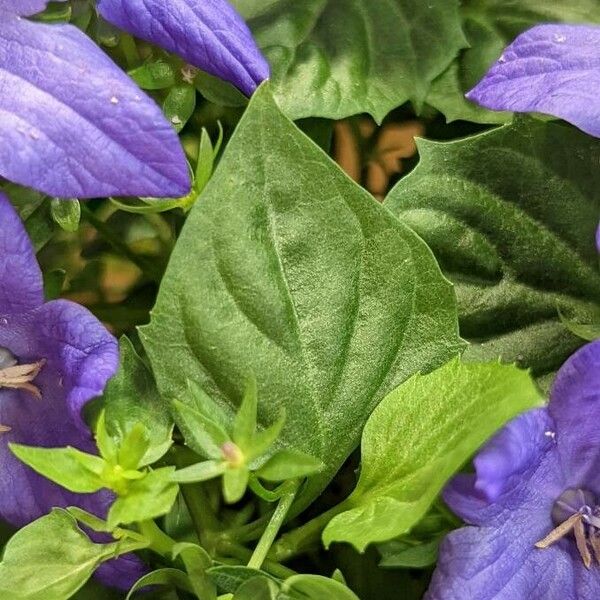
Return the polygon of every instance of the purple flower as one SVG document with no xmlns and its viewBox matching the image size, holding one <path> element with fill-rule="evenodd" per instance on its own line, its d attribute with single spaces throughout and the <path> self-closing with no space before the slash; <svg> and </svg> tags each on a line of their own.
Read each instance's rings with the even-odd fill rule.
<svg viewBox="0 0 600 600">
<path fill-rule="evenodd" d="M 98 7 L 100 13 L 108 21 L 140 38 L 153 43 L 181 56 L 192 65 L 232 83 L 249 97 L 261 82 L 269 77 L 269 65 L 256 45 L 251 33 L 243 20 L 226 0 L 130 0 L 100 0 Z"/>
<path fill-rule="evenodd" d="M 589 134 L 600 137 L 600 27 L 580 25 L 557 25 L 550 24 L 536 26 L 522 34 L 510 45 L 477 86 L 466 95 L 469 99 L 489 109 L 519 112 L 538 112 L 561 118 L 575 125 Z"/>
<path fill-rule="evenodd" d="M 157 105 L 148 97 L 84 34 L 74 26 L 33 22 L 22 17 L 44 9 L 46 0 L 0 0 L 0 164 L 0 176 L 57 197 L 78 198 L 117 195 L 152 196 L 182 196 L 190 190 L 190 181 L 187 163 L 177 136 Z"/>
<path fill-rule="evenodd" d="M 21 526 L 49 512 L 51 508 L 77 505 L 102 517 L 112 499 L 108 493 L 81 495 L 72 494 L 39 475 L 19 461 L 9 450 L 8 444 L 12 442 L 42 447 L 71 446 L 93 452 L 95 446 L 89 430 L 81 416 L 82 409 L 87 402 L 102 393 L 106 383 L 118 367 L 118 349 L 116 341 L 93 315 L 81 306 L 64 300 L 44 303 L 41 273 L 30 241 L 19 218 L 6 197 L 0 193 L 0 498 L 0 517 L 15 526 Z M 104 566 L 104 574 L 112 585 L 121 583 L 125 587 L 134 582 L 141 571 L 141 564 L 131 556 Z"/>
<path fill-rule="evenodd" d="M 496 435 L 475 459 L 475 475 L 458 475 L 446 488 L 444 496 L 449 506 L 466 521 L 467 526 L 449 534 L 441 546 L 439 561 L 426 600 L 519 600 L 523 599 L 568 600 L 597 600 L 600 596 L 600 372 L 600 340 L 585 346 L 569 359 L 557 374 L 548 407 L 534 410 L 518 417 Z"/>
</svg>

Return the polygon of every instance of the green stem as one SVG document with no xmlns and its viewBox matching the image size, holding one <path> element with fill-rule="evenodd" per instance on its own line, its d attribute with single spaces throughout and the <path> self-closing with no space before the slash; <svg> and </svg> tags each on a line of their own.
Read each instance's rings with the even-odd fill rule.
<svg viewBox="0 0 600 600">
<path fill-rule="evenodd" d="M 271 558 L 279 562 L 284 562 L 308 550 L 319 543 L 321 533 L 333 517 L 348 509 L 347 502 L 342 502 L 298 528 L 291 531 L 284 535 L 274 544 L 270 554 Z"/>
<path fill-rule="evenodd" d="M 300 484 L 296 481 L 290 481 L 287 490 L 282 491 L 281 498 L 274 512 L 255 549 L 253 554 L 248 563 L 247 568 L 260 569 L 268 554 L 284 522 L 288 512 L 294 500 Z"/>
<path fill-rule="evenodd" d="M 97 231 L 102 238 L 119 254 L 126 257 L 139 268 L 150 279 L 156 282 L 160 282 L 162 275 L 162 270 L 158 268 L 155 262 L 139 256 L 130 250 L 126 243 L 103 221 L 96 216 L 94 212 L 83 203 L 81 203 L 81 210 L 86 219 Z"/>
<path fill-rule="evenodd" d="M 171 558 L 173 547 L 175 546 L 176 542 L 159 528 L 153 520 L 150 520 L 137 523 L 141 534 L 150 542 L 149 549 L 164 557 Z"/>
<path fill-rule="evenodd" d="M 126 61 L 128 69 L 136 67 L 142 62 L 134 39 L 130 34 L 121 33 L 119 44 Z"/>
</svg>

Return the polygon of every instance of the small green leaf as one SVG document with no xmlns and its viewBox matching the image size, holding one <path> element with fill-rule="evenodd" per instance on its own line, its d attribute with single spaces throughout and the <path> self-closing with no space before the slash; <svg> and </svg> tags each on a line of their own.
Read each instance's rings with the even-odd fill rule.
<svg viewBox="0 0 600 600">
<path fill-rule="evenodd" d="M 233 440 L 241 450 L 245 452 L 251 445 L 253 436 L 256 431 L 257 423 L 257 415 L 258 395 L 256 378 L 252 375 L 248 380 L 242 402 L 234 421 L 232 437 Z"/>
<path fill-rule="evenodd" d="M 148 586 L 161 585 L 170 586 L 191 593 L 195 592 L 187 574 L 180 570 L 172 568 L 162 568 L 142 576 L 134 585 L 126 596 L 126 600 L 131 600 L 136 592 Z"/>
<path fill-rule="evenodd" d="M 363 432 L 361 471 L 357 487 L 347 502 L 350 509 L 332 519 L 322 535 L 326 545 L 339 541 L 349 542 L 362 552 L 369 543 L 390 540 L 407 532 L 422 518 L 449 477 L 500 427 L 520 412 L 541 404 L 540 393 L 527 372 L 497 362 L 484 364 L 462 363 L 457 358 L 427 376 L 416 375 L 388 395 L 373 412 Z"/>
<path fill-rule="evenodd" d="M 51 214 L 53 219 L 64 231 L 71 232 L 75 232 L 78 230 L 81 216 L 81 209 L 79 201 L 75 199 L 71 200 L 53 198 L 51 201 Z"/>
<path fill-rule="evenodd" d="M 109 435 L 106 426 L 105 410 L 102 410 L 96 422 L 95 431 L 95 440 L 101 456 L 110 464 L 116 464 L 118 451 L 116 440 Z"/>
<path fill-rule="evenodd" d="M 137 423 L 131 430 L 122 442 L 118 452 L 118 463 L 125 469 L 137 469 L 150 447 L 150 440 L 147 433 L 146 428 L 142 423 Z"/>
<path fill-rule="evenodd" d="M 116 443 L 121 443 L 138 423 L 143 424 L 150 440 L 150 445 L 139 466 L 144 466 L 154 463 L 164 455 L 172 444 L 172 433 L 173 423 L 166 406 L 160 397 L 151 371 L 134 349 L 132 342 L 126 336 L 120 339 L 120 366 L 118 372 L 108 383 L 101 404 L 105 412 L 106 428 Z"/>
<path fill-rule="evenodd" d="M 241 585 L 235 592 L 233 600 L 277 600 L 278 597 L 279 587 L 273 580 L 263 576 L 259 576 L 248 580 Z"/>
<path fill-rule="evenodd" d="M 9 446 L 11 450 L 20 460 L 45 477 L 72 492 L 79 493 L 93 493 L 106 486 L 100 476 L 105 467 L 105 461 L 99 457 L 84 453 L 72 447 L 60 448 L 40 448 L 11 443 Z"/>
<path fill-rule="evenodd" d="M 174 546 L 172 552 L 173 560 L 180 556 L 184 563 L 196 596 L 202 600 L 217 600 L 216 586 L 207 574 L 207 570 L 212 567 L 213 562 L 210 556 L 203 548 L 196 544 L 190 543 L 179 543 Z"/>
<path fill-rule="evenodd" d="M 195 483 L 209 480 L 221 476 L 227 468 L 227 463 L 222 460 L 211 460 L 209 461 L 201 462 L 179 470 L 172 475 L 171 480 L 178 483 Z"/>
<path fill-rule="evenodd" d="M 286 414 L 285 409 L 282 409 L 280 416 L 273 424 L 261 431 L 259 431 L 254 435 L 248 448 L 246 454 L 248 461 L 261 457 L 275 443 L 284 427 L 286 419 Z"/>
<path fill-rule="evenodd" d="M 175 471 L 174 467 L 166 467 L 149 472 L 144 478 L 129 483 L 126 495 L 121 496 L 114 502 L 109 511 L 107 521 L 109 528 L 113 529 L 120 524 L 126 524 L 153 519 L 167 514 L 173 505 L 178 493 L 178 486 L 171 481 L 172 475 Z"/>
<path fill-rule="evenodd" d="M 324 465 L 322 461 L 304 453 L 292 449 L 280 451 L 273 455 L 256 473 L 259 477 L 268 481 L 283 481 L 289 479 L 302 478 L 313 474 L 323 469 Z"/>
<path fill-rule="evenodd" d="M 194 79 L 194 84 L 198 91 L 209 101 L 220 106 L 233 107 L 245 107 L 248 103 L 248 99 L 234 86 L 220 79 L 202 71 L 198 71 Z"/>
<path fill-rule="evenodd" d="M 277 584 L 277 579 L 259 570 L 249 568 L 242 566 L 217 566 L 208 570 L 208 574 L 216 584 L 220 592 L 225 593 L 235 593 L 238 588 L 246 582 L 257 577 L 267 577 Z"/>
<path fill-rule="evenodd" d="M 50 514 L 39 519 L 17 532 L 7 544 L 0 567 L 0 597 L 13 600 L 64 600 L 69 598 L 81 588 L 100 564 L 121 554 L 133 551 L 142 547 L 140 543 L 131 540 L 101 544 L 93 543 L 77 525 L 75 519 L 62 509 L 54 509 Z"/>
<path fill-rule="evenodd" d="M 415 545 L 400 541 L 392 541 L 385 544 L 379 544 L 378 549 L 382 556 L 379 567 L 422 569 L 429 567 L 435 564 L 437 560 L 438 552 L 442 536 L 439 536 L 429 541 Z"/>
<path fill-rule="evenodd" d="M 163 104 L 163 110 L 167 118 L 171 123 L 177 132 L 181 131 L 194 112 L 196 104 L 196 91 L 194 87 L 185 83 L 173 86 L 170 90 Z"/>
<path fill-rule="evenodd" d="M 229 435 L 223 430 L 219 424 L 189 406 L 178 401 L 174 401 L 172 404 L 174 415 L 183 434 L 186 442 L 189 447 L 202 456 L 218 460 L 223 458 L 222 449 L 223 445 L 230 441 Z"/>
<path fill-rule="evenodd" d="M 559 309 L 559 316 L 561 321 L 566 328 L 574 334 L 584 340 L 589 341 L 593 341 L 600 338 L 600 309 L 597 313 L 595 310 L 591 317 L 590 322 L 583 323 L 570 319 L 563 315 Z"/>
<path fill-rule="evenodd" d="M 232 504 L 238 502 L 243 496 L 247 488 L 249 477 L 249 470 L 245 467 L 241 467 L 237 468 L 230 468 L 226 469 L 223 475 L 223 492 L 226 503 Z"/>
<path fill-rule="evenodd" d="M 128 72 L 129 76 L 143 89 L 148 90 L 156 90 L 169 88 L 175 85 L 176 77 L 176 72 L 173 66 L 166 62 L 161 60 L 148 62 Z"/>
<path fill-rule="evenodd" d="M 347 587 L 338 581 L 317 575 L 301 574 L 290 577 L 283 583 L 280 594 L 277 596 L 277 600 L 325 600 L 359 600 L 357 596 Z"/>
</svg>

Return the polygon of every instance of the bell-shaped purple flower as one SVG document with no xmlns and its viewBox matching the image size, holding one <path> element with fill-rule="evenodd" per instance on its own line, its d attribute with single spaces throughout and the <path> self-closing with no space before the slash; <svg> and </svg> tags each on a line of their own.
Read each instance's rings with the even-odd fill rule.
<svg viewBox="0 0 600 600">
<path fill-rule="evenodd" d="M 100 0 L 98 10 L 106 20 L 126 31 L 179 55 L 192 65 L 233 84 L 249 97 L 261 82 L 269 77 L 269 65 L 261 53 L 244 21 L 226 0 L 130 0 Z"/>
<path fill-rule="evenodd" d="M 18 460 L 7 446 L 13 442 L 32 446 L 51 447 L 73 446 L 86 451 L 94 451 L 95 446 L 89 430 L 82 418 L 81 412 L 86 403 L 103 392 L 105 385 L 118 367 L 118 347 L 116 341 L 97 319 L 81 306 L 65 300 L 44 303 L 41 273 L 31 243 L 18 216 L 5 196 L 0 195 L 0 517 L 15 526 L 22 526 L 47 513 L 54 507 L 78 506 L 103 517 L 113 497 L 108 493 L 81 495 L 70 493 L 39 475 Z M 132 556 L 103 566 L 105 578 L 111 584 L 126 587 L 134 582 L 142 570 L 141 564 Z"/>
<path fill-rule="evenodd" d="M 538 112 L 564 119 L 592 135 L 600 137 L 600 26 L 547 24 L 534 27 L 520 35 L 507 48 L 478 85 L 467 94 L 467 98 L 488 109 L 518 112 Z"/>
<path fill-rule="evenodd" d="M 448 504 L 468 525 L 449 534 L 441 546 L 439 560 L 426 600 L 462 600 L 469 598 L 480 600 L 595 600 L 600 597 L 600 417 L 600 340 L 585 346 L 569 359 L 557 374 L 548 407 L 534 410 L 520 416 L 498 433 L 475 459 L 475 475 L 458 475 L 446 488 L 444 498 Z"/>
<path fill-rule="evenodd" d="M 187 163 L 176 133 L 157 105 L 147 96 L 82 32 L 74 26 L 33 22 L 22 17 L 43 10 L 47 0 L 0 0 L 0 154 L 0 176 L 57 197 L 82 198 L 117 195 L 128 196 L 181 196 L 189 192 L 190 180 Z"/>
</svg>

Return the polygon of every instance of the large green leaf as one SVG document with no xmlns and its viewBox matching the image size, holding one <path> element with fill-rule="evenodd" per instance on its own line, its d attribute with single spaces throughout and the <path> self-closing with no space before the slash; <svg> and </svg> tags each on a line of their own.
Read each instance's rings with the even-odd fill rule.
<svg viewBox="0 0 600 600">
<path fill-rule="evenodd" d="M 516 414 L 541 403 L 540 394 L 527 372 L 500 363 L 478 364 L 463 364 L 457 358 L 427 376 L 416 375 L 388 395 L 373 412 L 365 427 L 362 439 L 362 457 L 360 478 L 356 489 L 346 503 L 351 508 L 332 519 L 323 534 L 325 545 L 338 541 L 350 542 L 362 552 L 369 543 L 389 540 L 408 532 L 423 516 L 448 479 L 489 436 Z"/>
<path fill-rule="evenodd" d="M 457 333 L 454 291 L 440 272 L 426 244 L 351 180 L 277 109 L 266 86 L 256 93 L 205 192 L 193 209 L 176 246 L 148 326 L 140 331 L 164 399 L 178 398 L 189 403 L 188 378 L 200 385 L 231 417 L 242 400 L 248 375 L 253 372 L 258 382 L 259 420 L 261 428 L 274 423 L 285 409 L 287 419 L 279 442 L 322 460 L 326 469 L 312 478 L 303 496 L 305 503 L 319 493 L 356 445 L 367 417 L 384 395 L 415 372 L 433 369 L 463 347 Z"/>
<path fill-rule="evenodd" d="M 532 368 L 536 376 L 552 372 L 583 342 L 560 321 L 559 311 L 568 318 L 585 323 L 591 321 L 600 301 L 600 276 L 594 234 L 600 212 L 600 142 L 567 126 L 524 119 L 514 123 L 467 139 L 446 143 L 419 141 L 421 161 L 415 170 L 392 190 L 384 204 L 427 241 L 456 287 L 462 336 L 473 342 L 466 354 L 478 359 L 502 358 Z"/>
<path fill-rule="evenodd" d="M 272 66 L 276 98 L 286 114 L 293 119 L 316 116 L 337 119 L 359 113 L 369 112 L 379 121 L 392 109 L 411 99 L 420 107 L 432 81 L 443 71 L 466 43 L 461 28 L 457 0 L 333 0 L 238 0 L 233 2 L 248 20 L 249 24 Z"/>
<path fill-rule="evenodd" d="M 442 111 L 449 121 L 461 119 L 484 123 L 500 123 L 510 120 L 510 113 L 497 113 L 483 109 L 464 99 L 464 94 L 480 80 L 494 61 L 500 56 L 503 50 L 517 35 L 536 24 L 551 22 L 578 23 L 600 23 L 600 2 L 596 0 L 571 0 L 567 2 L 556 2 L 545 0 L 464 0 L 461 5 L 464 31 L 470 47 L 463 50 L 448 69 L 434 81 L 427 99 L 428 103 Z"/>
<path fill-rule="evenodd" d="M 93 543 L 77 525 L 76 520 L 63 510 L 55 509 L 49 514 L 39 519 L 17 532 L 7 544 L 0 567 L 0 597 L 12 600 L 64 600 L 71 597 L 89 578 L 97 567 L 103 562 L 124 553 L 141 548 L 143 544 L 129 540 L 104 544 Z"/>
</svg>

